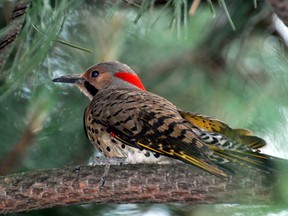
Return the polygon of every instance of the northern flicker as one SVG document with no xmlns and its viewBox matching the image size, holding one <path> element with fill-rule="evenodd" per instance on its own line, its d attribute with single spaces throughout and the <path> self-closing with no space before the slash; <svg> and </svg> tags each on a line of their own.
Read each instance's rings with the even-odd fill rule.
<svg viewBox="0 0 288 216">
<path fill-rule="evenodd" d="M 84 113 L 84 126 L 86 135 L 96 148 L 107 157 L 125 158 L 129 161 L 139 161 L 145 158 L 161 158 L 165 157 L 177 159 L 196 166 L 218 176 L 227 177 L 227 171 L 224 167 L 230 163 L 237 163 L 269 172 L 270 167 L 266 165 L 269 164 L 270 156 L 260 153 L 258 149 L 262 147 L 266 144 L 264 140 L 258 137 L 252 135 L 252 131 L 245 129 L 233 129 L 223 122 L 206 116 L 195 113 L 183 111 L 164 98 L 147 91 L 139 78 L 133 70 L 125 64 L 118 62 L 103 62 L 89 68 L 82 74 L 64 75 L 52 80 L 56 82 L 71 83 L 76 85 L 91 101 Z"/>
</svg>

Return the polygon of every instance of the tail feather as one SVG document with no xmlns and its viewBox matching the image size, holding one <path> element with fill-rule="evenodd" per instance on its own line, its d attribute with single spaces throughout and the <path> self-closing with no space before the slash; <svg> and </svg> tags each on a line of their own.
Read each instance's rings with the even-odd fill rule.
<svg viewBox="0 0 288 216">
<path fill-rule="evenodd" d="M 228 166 L 228 168 L 232 161 L 232 163 L 237 164 L 269 173 L 272 172 L 278 172 L 278 167 L 280 164 L 284 164 L 288 165 L 288 163 L 286 160 L 257 152 L 246 152 L 229 150 L 225 150 L 217 148 L 218 147 L 211 146 L 211 148 L 213 148 L 214 153 L 210 158 L 213 162 L 221 166 Z"/>
<path fill-rule="evenodd" d="M 256 149 L 260 148 L 266 145 L 266 142 L 262 139 L 256 136 L 253 136 L 253 132 L 247 129 L 234 129 L 230 127 L 225 123 L 219 120 L 203 115 L 196 113 L 179 110 L 180 115 L 188 121 L 200 129 L 207 132 L 213 132 L 224 135 L 226 137 L 236 142 L 241 143 L 251 148 Z"/>
</svg>

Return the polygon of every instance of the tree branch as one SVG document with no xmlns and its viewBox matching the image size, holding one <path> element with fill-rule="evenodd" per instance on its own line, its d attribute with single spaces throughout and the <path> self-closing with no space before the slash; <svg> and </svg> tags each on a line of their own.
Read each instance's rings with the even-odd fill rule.
<svg viewBox="0 0 288 216">
<path fill-rule="evenodd" d="M 93 203 L 164 203 L 168 202 L 191 203 L 231 203 L 252 204 L 275 203 L 275 190 L 280 180 L 272 181 L 270 177 L 254 170 L 246 170 L 239 172 L 227 179 L 219 178 L 197 168 L 187 164 L 169 164 L 165 165 L 149 164 L 135 164 L 133 165 L 111 166 L 110 171 L 104 186 L 100 188 L 99 184 L 104 171 L 104 166 L 86 166 L 58 169 L 45 170 L 14 174 L 6 176 L 0 177 L 0 213 L 18 212 L 52 207 Z"/>
</svg>

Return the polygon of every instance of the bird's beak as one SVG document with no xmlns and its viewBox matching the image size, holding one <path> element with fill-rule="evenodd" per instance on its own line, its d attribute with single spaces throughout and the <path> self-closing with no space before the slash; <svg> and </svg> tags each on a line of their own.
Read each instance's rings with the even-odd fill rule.
<svg viewBox="0 0 288 216">
<path fill-rule="evenodd" d="M 72 84 L 80 84 L 84 83 L 85 79 L 80 75 L 82 74 L 73 74 L 69 75 L 66 75 L 62 76 L 52 79 L 53 82 L 71 83 Z"/>
</svg>

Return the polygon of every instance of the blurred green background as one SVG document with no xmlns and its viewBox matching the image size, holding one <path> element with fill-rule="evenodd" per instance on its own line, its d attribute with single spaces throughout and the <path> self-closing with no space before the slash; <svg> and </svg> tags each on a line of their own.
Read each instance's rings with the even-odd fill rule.
<svg viewBox="0 0 288 216">
<path fill-rule="evenodd" d="M 0 167 L 1 174 L 85 164 L 92 158 L 94 149 L 84 135 L 82 119 L 85 108 L 89 102 L 76 88 L 69 85 L 52 83 L 51 79 L 62 74 L 81 73 L 90 66 L 102 61 L 119 60 L 131 66 L 140 76 L 147 89 L 168 99 L 180 108 L 212 116 L 228 123 L 233 127 L 248 128 L 267 140 L 268 146 L 263 152 L 288 159 L 287 131 L 288 121 L 288 87 L 287 30 L 277 23 L 266 2 L 258 1 L 255 9 L 255 1 L 226 0 L 226 5 L 236 30 L 234 32 L 225 12 L 225 5 L 213 1 L 213 9 L 207 1 L 202 1 L 193 17 L 188 14 L 192 1 L 181 0 L 159 1 L 135 1 L 143 4 L 129 4 L 130 1 L 104 1 L 88 0 L 84 1 L 52 0 L 43 1 L 33 1 L 33 5 L 27 12 L 24 26 L 13 47 L 6 53 L 6 61 L 1 65 L 0 82 L 0 145 Z M 91 205 L 57 208 L 16 214 L 23 215 L 155 215 L 161 216 L 176 215 L 288 215 L 288 208 L 279 206 L 205 205 L 151 205 Z M 0 1 L 0 36 L 9 30 L 8 21 L 13 1 Z M 88 52 L 74 48 L 71 44 L 91 50 Z M 62 44 L 60 40 L 67 41 L 70 45 Z"/>
</svg>

